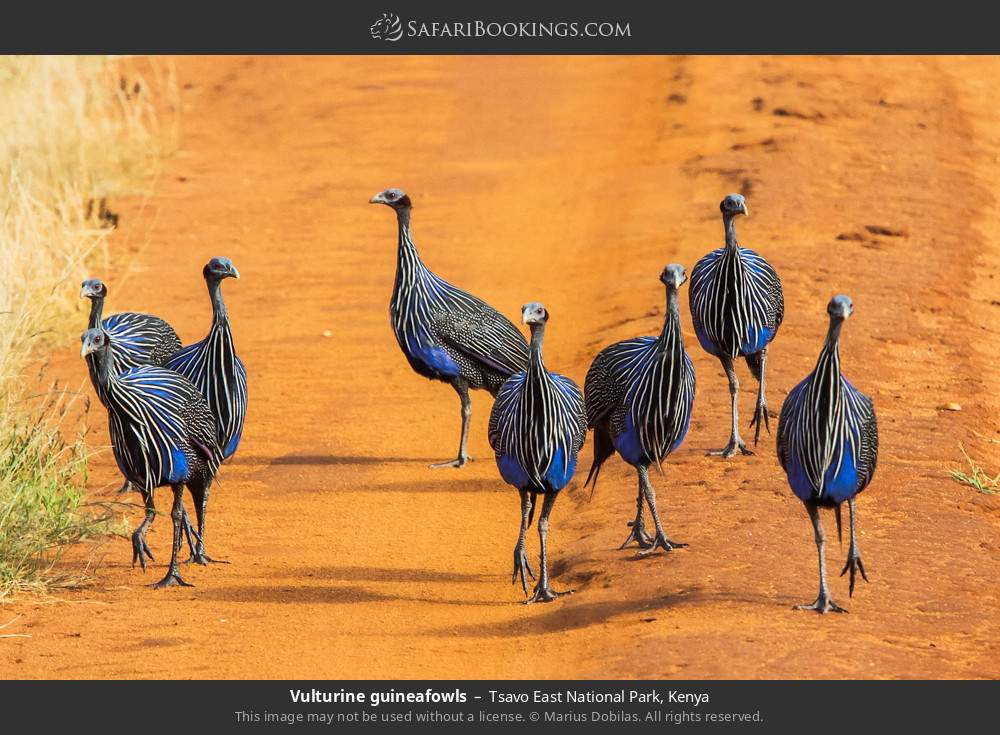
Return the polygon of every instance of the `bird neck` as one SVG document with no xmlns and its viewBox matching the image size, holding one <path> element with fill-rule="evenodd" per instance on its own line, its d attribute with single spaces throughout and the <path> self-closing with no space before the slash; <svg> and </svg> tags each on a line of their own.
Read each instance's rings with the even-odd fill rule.
<svg viewBox="0 0 1000 735">
<path fill-rule="evenodd" d="M 840 337 L 843 324 L 843 319 L 835 317 L 831 319 L 825 342 L 816 366 L 816 373 L 839 377 L 840 373 L 840 357 L 839 353 Z"/>
<path fill-rule="evenodd" d="M 398 224 L 397 287 L 404 274 L 412 278 L 423 268 L 423 264 L 417 251 L 411 235 L 410 222 L 411 209 L 407 208 L 401 208 L 396 210 Z"/>
<path fill-rule="evenodd" d="M 213 315 L 213 324 L 227 323 L 228 319 L 228 313 L 223 298 L 221 290 L 221 279 L 212 278 L 206 281 L 212 305 Z"/>
<path fill-rule="evenodd" d="M 91 329 L 99 327 L 102 317 L 104 297 L 100 296 L 91 299 L 91 308 L 88 323 L 88 329 Z"/>
<path fill-rule="evenodd" d="M 738 246 L 735 228 L 735 215 L 725 215 L 723 219 L 724 221 L 726 249 L 733 251 L 738 250 Z"/>
<path fill-rule="evenodd" d="M 97 351 L 89 355 L 98 384 L 107 389 L 111 382 L 113 377 L 111 366 L 111 350 L 106 348 Z"/>
<path fill-rule="evenodd" d="M 659 340 L 661 346 L 671 342 L 670 337 L 679 335 L 681 330 L 680 321 L 679 299 L 678 290 L 672 286 L 668 286 L 666 296 L 666 308 L 663 328 Z M 677 339 L 672 341 L 679 345 L 681 341 Z"/>
<path fill-rule="evenodd" d="M 546 371 L 544 366 L 542 349 L 543 345 L 545 325 L 540 323 L 531 325 L 531 338 L 529 352 L 529 378 L 532 376 L 539 377 L 544 376 Z"/>
</svg>

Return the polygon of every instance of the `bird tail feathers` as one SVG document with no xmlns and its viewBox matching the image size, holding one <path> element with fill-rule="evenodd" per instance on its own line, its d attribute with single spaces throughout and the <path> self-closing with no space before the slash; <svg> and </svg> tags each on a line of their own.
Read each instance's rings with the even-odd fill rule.
<svg viewBox="0 0 1000 735">
<path fill-rule="evenodd" d="M 591 499 L 596 488 L 597 479 L 601 468 L 604 462 L 614 454 L 615 450 L 614 445 L 610 437 L 600 426 L 594 428 L 594 459 L 586 481 L 583 487 L 591 486 Z"/>
</svg>

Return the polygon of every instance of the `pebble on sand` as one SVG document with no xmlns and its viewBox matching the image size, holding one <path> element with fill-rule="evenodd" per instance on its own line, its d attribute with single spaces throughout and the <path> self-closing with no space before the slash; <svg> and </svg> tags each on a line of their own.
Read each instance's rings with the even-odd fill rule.
<svg viewBox="0 0 1000 735">
<path fill-rule="evenodd" d="M 938 406 L 938 410 L 953 411 L 961 411 L 962 409 L 961 405 L 957 403 L 953 402 L 949 402 Z"/>
</svg>

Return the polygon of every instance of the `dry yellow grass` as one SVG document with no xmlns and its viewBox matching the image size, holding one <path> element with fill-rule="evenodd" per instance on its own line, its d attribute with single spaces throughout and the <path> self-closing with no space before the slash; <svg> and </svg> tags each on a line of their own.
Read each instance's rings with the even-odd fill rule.
<svg viewBox="0 0 1000 735">
<path fill-rule="evenodd" d="M 103 57 L 0 57 L 0 453 L 0 598 L 13 589 L 45 586 L 55 549 L 86 536 L 93 516 L 82 509 L 83 442 L 64 442 L 59 424 L 74 408 L 68 397 L 38 390 L 37 379 L 25 380 L 25 369 L 40 357 L 46 343 L 81 330 L 78 286 L 96 261 L 107 263 L 106 241 L 115 226 L 115 215 L 108 209 L 112 198 L 143 194 L 154 180 L 165 148 L 173 145 L 175 116 L 162 114 L 172 97 L 174 88 L 171 70 L 146 64 L 142 71 L 132 60 Z"/>
</svg>

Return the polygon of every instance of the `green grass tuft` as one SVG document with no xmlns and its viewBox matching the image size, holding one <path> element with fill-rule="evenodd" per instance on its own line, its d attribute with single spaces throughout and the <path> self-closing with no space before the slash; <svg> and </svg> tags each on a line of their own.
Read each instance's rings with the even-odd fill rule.
<svg viewBox="0 0 1000 735">
<path fill-rule="evenodd" d="M 961 484 L 967 485 L 984 494 L 994 494 L 1000 491 L 1000 473 L 992 477 L 983 470 L 969 455 L 961 444 L 959 446 L 969 468 L 968 472 L 957 469 L 950 472 L 952 479 Z"/>
<path fill-rule="evenodd" d="M 66 424 L 82 425 L 78 416 L 70 416 L 74 401 L 67 393 L 53 389 L 44 396 L 44 406 L 33 411 L 26 411 L 3 423 L 0 432 L 0 599 L 18 591 L 43 591 L 80 585 L 87 579 L 86 564 L 58 565 L 65 551 L 73 544 L 117 532 L 109 505 L 87 503 L 85 495 L 88 452 L 83 429 L 70 440 L 64 438 L 63 429 Z"/>
</svg>

